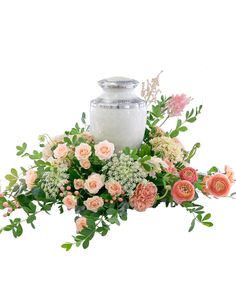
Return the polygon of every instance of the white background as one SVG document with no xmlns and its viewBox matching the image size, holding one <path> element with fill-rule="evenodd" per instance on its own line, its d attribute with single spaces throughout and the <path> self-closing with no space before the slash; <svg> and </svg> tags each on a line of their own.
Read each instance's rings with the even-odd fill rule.
<svg viewBox="0 0 236 283">
<path fill-rule="evenodd" d="M 80 118 L 81 111 L 89 111 L 89 101 L 101 93 L 95 81 L 108 76 L 119 75 L 132 77 L 141 81 L 156 75 L 160 70 L 164 70 L 161 80 L 163 92 L 169 95 L 183 92 L 195 98 L 195 103 L 204 103 L 204 112 L 196 124 L 190 126 L 190 132 L 182 134 L 181 139 L 188 150 L 195 141 L 201 141 L 202 146 L 192 165 L 202 171 L 207 169 L 212 165 L 217 165 L 222 169 L 228 162 L 236 171 L 235 138 L 235 92 L 236 44 L 234 40 L 236 23 L 234 1 L 167 1 L 121 1 L 59 1 L 44 0 L 38 1 L 0 1 L 0 174 L 1 180 L 11 167 L 19 167 L 22 161 L 15 157 L 15 146 L 26 141 L 32 149 L 37 145 L 37 135 L 47 132 L 52 135 L 59 134 L 73 126 Z M 16 240 L 8 233 L 0 235 L 0 277 L 1 282 L 95 282 L 208 282 L 235 282 L 236 232 L 236 201 L 228 199 L 212 200 L 203 199 L 206 210 L 212 212 L 215 225 L 212 229 L 198 225 L 192 233 L 187 232 L 191 218 L 182 208 L 166 209 L 162 207 L 142 213 L 130 212 L 128 221 L 113 229 L 105 238 L 97 236 L 88 250 L 74 249 L 68 254 L 60 248 L 60 244 L 70 240 L 74 232 L 73 211 L 59 217 L 56 209 L 50 217 L 43 215 L 38 217 L 36 232 L 27 226 L 23 237 Z M 1 227 L 5 222 L 2 216 L 0 222 Z"/>
</svg>

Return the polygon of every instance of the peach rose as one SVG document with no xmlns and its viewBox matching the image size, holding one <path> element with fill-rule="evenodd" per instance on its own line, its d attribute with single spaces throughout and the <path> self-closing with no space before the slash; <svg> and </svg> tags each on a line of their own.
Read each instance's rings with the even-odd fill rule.
<svg viewBox="0 0 236 283">
<path fill-rule="evenodd" d="M 227 164 L 225 167 L 225 173 L 229 180 L 231 184 L 234 184 L 235 180 L 234 179 L 234 170 L 233 172 L 232 168 L 230 168 Z"/>
<path fill-rule="evenodd" d="M 85 160 L 80 160 L 80 164 L 82 168 L 87 169 L 89 169 L 91 167 L 91 163 L 90 163 L 89 159 L 83 159 Z"/>
<path fill-rule="evenodd" d="M 37 178 L 37 173 L 32 169 L 30 169 L 26 172 L 25 181 L 28 189 L 32 189 Z"/>
<path fill-rule="evenodd" d="M 179 204 L 186 201 L 192 201 L 195 195 L 195 189 L 192 183 L 186 180 L 178 180 L 174 185 L 171 191 L 171 195 L 172 195 L 174 201 Z"/>
<path fill-rule="evenodd" d="M 75 148 L 75 155 L 78 160 L 83 160 L 88 159 L 91 155 L 92 154 L 91 147 L 89 144 L 85 143 L 81 143 L 80 145 Z"/>
<path fill-rule="evenodd" d="M 180 171 L 179 174 L 179 175 L 182 180 L 186 180 L 192 183 L 194 183 L 198 181 L 198 176 L 197 172 L 194 168 L 190 167 L 186 167 Z"/>
<path fill-rule="evenodd" d="M 87 180 L 85 181 L 84 188 L 90 192 L 92 194 L 96 194 L 104 185 L 104 176 L 96 173 L 93 173 L 93 174 L 89 176 Z"/>
<path fill-rule="evenodd" d="M 68 210 L 73 209 L 76 207 L 76 202 L 77 204 L 75 197 L 73 195 L 69 194 L 67 196 L 63 198 L 63 202 L 67 208 Z"/>
<path fill-rule="evenodd" d="M 227 176 L 223 175 L 225 174 L 217 174 L 210 176 L 207 182 L 207 187 L 208 189 L 210 194 L 216 197 L 222 197 L 227 196 L 230 190 L 231 186 L 231 184 Z"/>
<path fill-rule="evenodd" d="M 150 182 L 145 182 L 147 183 L 139 183 L 136 188 L 133 195 L 130 198 L 129 202 L 131 207 L 140 212 L 142 212 L 151 207 L 154 205 L 157 194 L 157 188 L 154 183 Z"/>
<path fill-rule="evenodd" d="M 75 178 L 74 183 L 75 190 L 78 190 L 84 187 L 84 180 L 80 179 L 76 179 Z"/>
<path fill-rule="evenodd" d="M 114 144 L 109 142 L 106 140 L 103 141 L 95 145 L 95 155 L 101 160 L 107 160 L 111 158 L 114 152 Z"/>
<path fill-rule="evenodd" d="M 122 192 L 122 188 L 121 184 L 117 181 L 113 180 L 109 180 L 111 181 L 106 182 L 105 186 L 108 191 L 108 193 L 112 196 L 119 196 Z"/>
<path fill-rule="evenodd" d="M 85 205 L 88 211 L 89 210 L 95 212 L 97 212 L 99 208 L 101 208 L 104 204 L 104 202 L 102 198 L 98 196 L 94 196 L 90 198 L 89 198 L 85 201 L 84 202 Z"/>
<path fill-rule="evenodd" d="M 78 233 L 82 231 L 83 229 L 87 227 L 87 221 L 86 217 L 79 217 L 81 218 L 77 218 L 76 223 L 76 232 Z"/>
<path fill-rule="evenodd" d="M 65 144 L 58 144 L 58 146 L 56 148 L 53 152 L 55 158 L 57 159 L 64 158 L 68 155 L 68 150 L 69 152 L 67 145 Z"/>
</svg>

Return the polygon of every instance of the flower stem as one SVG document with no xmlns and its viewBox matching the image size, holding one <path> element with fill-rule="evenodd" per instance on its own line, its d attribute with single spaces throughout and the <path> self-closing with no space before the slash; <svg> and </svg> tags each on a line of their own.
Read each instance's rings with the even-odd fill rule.
<svg viewBox="0 0 236 283">
<path fill-rule="evenodd" d="M 157 196 L 156 201 L 158 201 L 164 199 L 167 195 L 169 191 L 169 189 L 166 189 L 165 193 L 163 194 L 165 195 L 159 196 L 161 197 Z"/>
<path fill-rule="evenodd" d="M 161 124 L 159 127 L 162 127 L 167 120 L 169 119 L 169 114 Z"/>
</svg>

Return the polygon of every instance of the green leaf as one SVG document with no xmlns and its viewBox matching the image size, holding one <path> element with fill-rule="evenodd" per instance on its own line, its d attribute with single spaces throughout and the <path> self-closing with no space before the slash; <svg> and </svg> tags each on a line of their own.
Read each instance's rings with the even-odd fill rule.
<svg viewBox="0 0 236 283">
<path fill-rule="evenodd" d="M 198 214 L 197 217 L 197 218 L 201 223 L 202 219 L 202 214 Z"/>
<path fill-rule="evenodd" d="M 42 152 L 37 152 L 39 151 L 34 150 L 32 155 L 29 155 L 30 159 L 35 160 L 43 158 L 42 157 Z"/>
<path fill-rule="evenodd" d="M 26 222 L 29 224 L 35 221 L 36 220 L 36 216 L 33 214 L 31 215 L 27 218 Z"/>
<path fill-rule="evenodd" d="M 30 198 L 24 195 L 19 195 L 17 198 L 17 200 L 21 206 L 21 207 L 25 207 L 26 206 L 27 208 L 31 200 L 30 199 Z"/>
<path fill-rule="evenodd" d="M 139 151 L 139 156 L 142 157 L 151 155 L 151 148 L 150 146 L 146 144 L 142 144 L 142 145 Z"/>
<path fill-rule="evenodd" d="M 12 230 L 14 226 L 12 225 L 8 225 L 4 227 L 3 230 L 6 231 L 11 231 Z"/>
<path fill-rule="evenodd" d="M 144 163 L 142 165 L 144 169 L 148 172 L 150 172 L 153 168 L 154 167 L 150 164 Z"/>
<path fill-rule="evenodd" d="M 19 223 L 16 229 L 16 235 L 19 237 L 22 235 L 23 231 L 22 225 Z"/>
<path fill-rule="evenodd" d="M 192 118 L 187 119 L 187 122 L 192 123 L 193 123 L 198 119 L 196 117 L 192 117 Z"/>
<path fill-rule="evenodd" d="M 75 128 L 79 134 L 80 131 L 80 128 L 78 123 L 75 124 Z"/>
<path fill-rule="evenodd" d="M 35 199 L 39 201 L 42 201 L 46 199 L 46 195 L 44 191 L 40 188 L 33 188 L 31 192 Z"/>
<path fill-rule="evenodd" d="M 181 126 L 182 122 L 182 120 L 180 119 L 177 120 L 176 129 L 177 129 Z"/>
<path fill-rule="evenodd" d="M 184 132 L 188 130 L 189 129 L 185 126 L 183 126 L 179 128 L 179 131 Z"/>
<path fill-rule="evenodd" d="M 170 137 L 173 138 L 178 136 L 179 135 L 179 131 L 178 130 L 174 130 L 170 133 Z"/>
<path fill-rule="evenodd" d="M 187 231 L 190 232 L 194 229 L 195 225 L 195 219 L 192 220 L 189 230 Z"/>
<path fill-rule="evenodd" d="M 17 152 L 18 157 L 19 156 L 23 155 L 27 147 L 27 144 L 25 143 L 23 143 L 22 146 L 16 146 L 16 148 L 18 151 Z"/>
<path fill-rule="evenodd" d="M 72 139 L 72 142 L 74 146 L 77 146 L 78 144 L 78 139 L 76 135 L 74 135 Z"/>
<path fill-rule="evenodd" d="M 211 218 L 211 214 L 209 213 L 205 215 L 203 219 L 203 221 L 205 221 Z"/>
<path fill-rule="evenodd" d="M 129 147 L 125 147 L 123 150 L 123 152 L 124 154 L 129 155 L 130 153 L 130 148 Z"/>
<path fill-rule="evenodd" d="M 81 120 L 83 124 L 86 124 L 86 113 L 84 111 L 82 114 Z"/>
<path fill-rule="evenodd" d="M 68 145 L 72 145 L 72 143 L 70 139 L 71 138 L 65 137 L 64 137 L 64 142 Z"/>
<path fill-rule="evenodd" d="M 214 166 L 210 168 L 207 173 L 210 175 L 214 173 L 215 173 L 219 172 L 218 168 Z"/>
<path fill-rule="evenodd" d="M 73 244 L 68 242 L 61 245 L 61 247 L 65 249 L 67 251 L 69 251 L 71 248 Z"/>
<path fill-rule="evenodd" d="M 12 175 L 9 174 L 5 176 L 5 179 L 9 181 L 10 182 L 17 181 L 16 177 Z"/>
<path fill-rule="evenodd" d="M 82 234 L 85 238 L 91 235 L 92 231 L 92 230 L 88 228 L 84 228 L 80 233 L 81 236 Z"/>
<path fill-rule="evenodd" d="M 88 239 L 86 239 L 83 243 L 82 245 L 84 249 L 87 249 L 89 246 L 90 240 Z"/>
<path fill-rule="evenodd" d="M 16 169 L 14 168 L 11 169 L 11 174 L 16 177 L 18 178 L 18 174 Z"/>
<path fill-rule="evenodd" d="M 151 159 L 151 156 L 144 156 L 141 160 L 142 164 L 143 163 Z"/>
<path fill-rule="evenodd" d="M 213 223 L 211 222 L 202 222 L 202 224 L 208 227 L 212 227 L 213 225 Z"/>
<path fill-rule="evenodd" d="M 117 210 L 113 208 L 108 208 L 110 209 L 107 209 L 106 213 L 109 215 L 113 215 L 117 214 Z"/>
<path fill-rule="evenodd" d="M 31 202 L 30 204 L 29 202 L 29 208 L 31 209 L 31 213 L 35 213 L 36 212 L 36 208 L 37 208 L 35 204 Z"/>
</svg>

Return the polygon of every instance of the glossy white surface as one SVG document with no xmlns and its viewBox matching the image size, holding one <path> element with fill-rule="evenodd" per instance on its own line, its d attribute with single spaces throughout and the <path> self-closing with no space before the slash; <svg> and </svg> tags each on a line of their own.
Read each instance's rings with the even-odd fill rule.
<svg viewBox="0 0 236 283">
<path fill-rule="evenodd" d="M 144 134 L 146 123 L 146 108 L 136 109 L 104 109 L 100 108 L 96 109 L 92 108 L 90 122 L 91 120 L 91 132 L 95 137 L 97 141 L 101 141 L 106 139 L 111 142 L 115 144 L 115 148 L 117 152 L 122 149 L 126 147 L 135 148 L 139 148 L 142 142 Z"/>
</svg>

